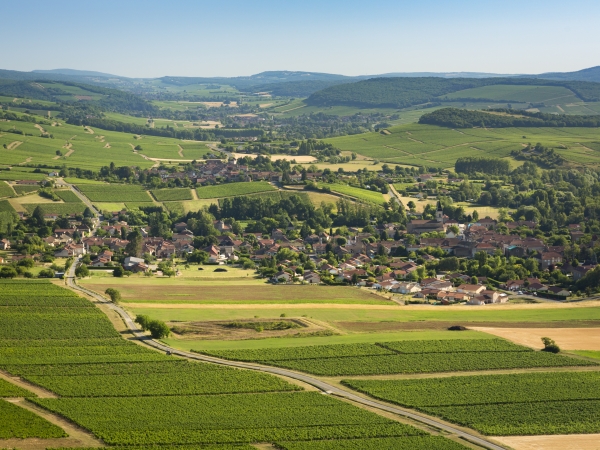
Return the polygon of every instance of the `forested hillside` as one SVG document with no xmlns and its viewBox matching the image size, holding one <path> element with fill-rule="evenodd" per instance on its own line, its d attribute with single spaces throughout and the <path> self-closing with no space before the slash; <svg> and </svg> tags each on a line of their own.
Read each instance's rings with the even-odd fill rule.
<svg viewBox="0 0 600 450">
<path fill-rule="evenodd" d="M 444 108 L 423 115 L 419 120 L 419 124 L 424 124 L 444 126 L 455 128 L 492 127 L 490 128 L 511 127 L 596 127 L 600 126 L 600 116 L 574 116 L 537 113 L 524 111 L 502 110 L 495 110 L 491 112 L 474 111 L 455 108 Z"/>
</svg>

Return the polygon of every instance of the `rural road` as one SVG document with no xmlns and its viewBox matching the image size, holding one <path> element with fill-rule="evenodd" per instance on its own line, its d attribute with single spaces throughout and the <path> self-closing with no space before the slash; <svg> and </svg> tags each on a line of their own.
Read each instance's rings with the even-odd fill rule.
<svg viewBox="0 0 600 450">
<path fill-rule="evenodd" d="M 106 305 L 120 315 L 128 328 L 140 341 L 149 346 L 165 352 L 170 351 L 172 355 L 178 356 L 189 359 L 233 367 L 254 370 L 286 377 L 306 383 L 313 386 L 330 395 L 334 395 L 366 406 L 399 415 L 447 432 L 486 449 L 495 450 L 505 450 L 505 447 L 496 444 L 476 435 L 467 432 L 432 418 L 380 402 L 376 400 L 367 399 L 308 375 L 280 368 L 241 362 L 227 360 L 179 350 L 165 345 L 152 339 L 142 332 L 134 321 L 124 309 L 96 293 L 81 287 L 75 283 L 75 269 L 80 261 L 76 259 L 69 269 L 67 276 L 67 286 L 86 294 Z"/>
</svg>

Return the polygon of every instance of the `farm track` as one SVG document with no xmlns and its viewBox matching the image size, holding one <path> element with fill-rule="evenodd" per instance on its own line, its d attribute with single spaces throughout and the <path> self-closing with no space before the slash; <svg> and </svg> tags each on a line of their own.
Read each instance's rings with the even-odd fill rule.
<svg viewBox="0 0 600 450">
<path fill-rule="evenodd" d="M 15 149 L 23 143 L 22 141 L 15 141 L 13 142 L 7 146 L 7 150 L 13 150 Z"/>
<path fill-rule="evenodd" d="M 26 381 L 19 377 L 16 377 L 9 374 L 2 370 L 0 370 L 0 379 L 7 381 L 12 384 L 34 393 L 37 397 L 42 398 L 58 398 L 58 396 L 52 392 L 38 386 L 32 383 Z"/>
<path fill-rule="evenodd" d="M 182 146 L 178 144 L 178 149 L 179 147 L 178 154 L 181 158 L 184 158 L 183 149 L 183 147 Z"/>
<path fill-rule="evenodd" d="M 443 431 L 477 445 L 492 450 L 502 450 L 506 448 L 480 436 L 430 417 L 408 410 L 355 394 L 311 376 L 279 368 L 227 360 L 178 350 L 163 344 L 150 338 L 140 331 L 137 325 L 125 310 L 109 301 L 102 296 L 94 292 L 78 286 L 75 282 L 75 269 L 79 261 L 75 261 L 70 267 L 67 278 L 67 284 L 70 288 L 83 293 L 104 304 L 121 316 L 130 331 L 138 340 L 155 349 L 188 359 L 244 369 L 248 369 L 290 378 L 313 386 L 327 394 L 336 396 L 343 400 L 352 402 L 368 408 L 372 408 L 376 410 L 394 414 Z"/>
</svg>

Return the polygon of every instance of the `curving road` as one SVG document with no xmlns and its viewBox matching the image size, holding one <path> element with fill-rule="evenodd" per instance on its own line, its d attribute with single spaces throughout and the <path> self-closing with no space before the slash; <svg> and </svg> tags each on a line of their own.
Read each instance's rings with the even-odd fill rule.
<svg viewBox="0 0 600 450">
<path fill-rule="evenodd" d="M 152 339 L 141 331 L 128 313 L 122 308 L 109 301 L 99 294 L 79 286 L 75 282 L 75 269 L 79 261 L 75 261 L 71 266 L 67 275 L 67 286 L 86 294 L 106 305 L 121 316 L 130 331 L 143 343 L 158 350 L 169 352 L 173 355 L 189 359 L 239 368 L 259 371 L 287 377 L 309 384 L 328 394 L 333 395 L 367 406 L 408 418 L 413 420 L 447 432 L 479 446 L 492 450 L 505 450 L 505 448 L 486 439 L 446 424 L 433 418 L 374 400 L 361 397 L 351 392 L 347 391 L 308 375 L 280 368 L 227 360 L 195 353 L 181 351 L 165 345 Z"/>
</svg>

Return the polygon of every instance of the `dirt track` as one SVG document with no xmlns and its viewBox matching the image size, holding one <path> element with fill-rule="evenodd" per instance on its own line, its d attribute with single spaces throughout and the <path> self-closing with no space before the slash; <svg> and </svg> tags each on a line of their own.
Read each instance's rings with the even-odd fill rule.
<svg viewBox="0 0 600 450">
<path fill-rule="evenodd" d="M 483 327 L 469 327 L 469 328 L 498 336 L 512 341 L 516 343 L 538 349 L 543 348 L 541 337 L 549 337 L 555 340 L 558 346 L 565 350 L 600 350 L 600 328 L 505 328 Z"/>
<path fill-rule="evenodd" d="M 7 145 L 7 150 L 13 150 L 17 148 L 18 146 L 22 144 L 22 141 L 15 141 Z"/>
</svg>

